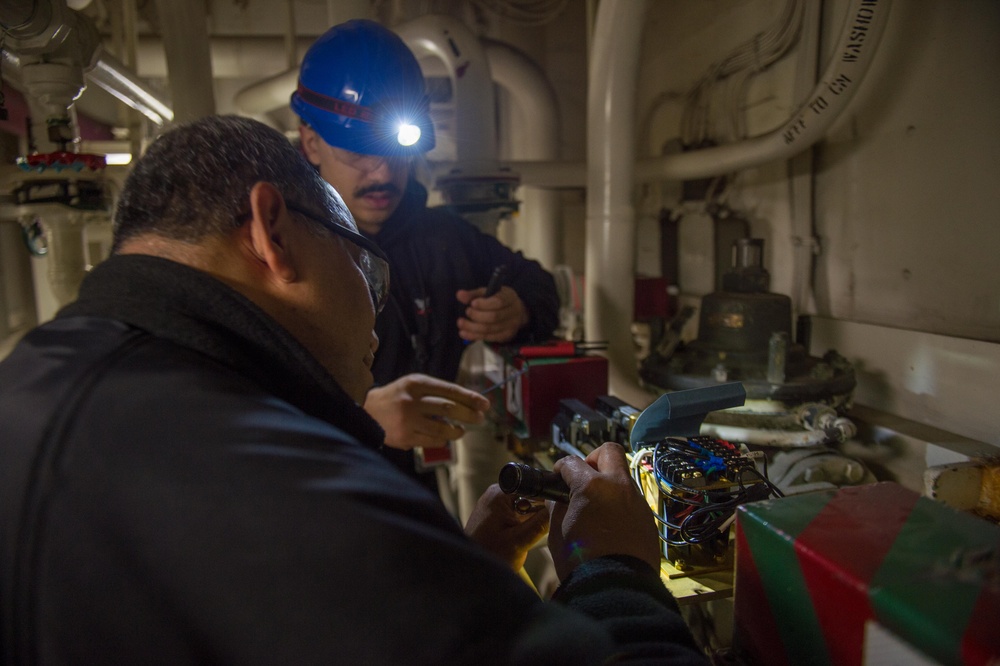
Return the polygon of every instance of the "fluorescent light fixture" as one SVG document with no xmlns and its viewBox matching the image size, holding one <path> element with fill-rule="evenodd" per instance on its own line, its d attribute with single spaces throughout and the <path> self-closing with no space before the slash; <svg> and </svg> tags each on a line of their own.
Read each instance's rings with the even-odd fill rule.
<svg viewBox="0 0 1000 666">
<path fill-rule="evenodd" d="M 118 165 L 118 166 L 127 165 L 131 162 L 133 156 L 129 153 L 109 153 L 105 155 L 106 162 L 109 166 Z"/>
<path fill-rule="evenodd" d="M 132 72 L 110 54 L 101 50 L 100 57 L 86 73 L 87 79 L 105 90 L 120 101 L 141 113 L 159 126 L 173 120 L 173 111 L 164 101 L 160 100 L 156 94 Z"/>
</svg>

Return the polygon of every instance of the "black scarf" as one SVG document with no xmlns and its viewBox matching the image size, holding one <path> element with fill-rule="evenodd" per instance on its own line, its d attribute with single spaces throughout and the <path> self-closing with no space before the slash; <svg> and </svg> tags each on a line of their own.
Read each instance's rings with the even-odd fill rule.
<svg viewBox="0 0 1000 666">
<path fill-rule="evenodd" d="M 246 297 L 202 271 L 162 258 L 143 255 L 115 255 L 100 264 L 83 280 L 78 299 L 61 310 L 57 317 L 92 316 L 112 318 L 201 353 L 241 373 L 270 393 L 309 414 L 333 424 L 372 448 L 382 447 L 385 432 L 343 390 L 310 353 L 285 329 Z"/>
</svg>

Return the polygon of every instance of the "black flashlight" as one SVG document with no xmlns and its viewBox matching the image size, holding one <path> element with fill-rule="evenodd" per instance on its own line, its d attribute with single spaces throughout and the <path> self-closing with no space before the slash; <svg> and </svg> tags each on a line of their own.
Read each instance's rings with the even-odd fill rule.
<svg viewBox="0 0 1000 666">
<path fill-rule="evenodd" d="M 501 490 L 508 494 L 514 494 L 521 497 L 547 499 L 562 502 L 569 502 L 569 488 L 559 474 L 542 470 L 522 463 L 511 462 L 504 465 L 500 471 L 498 480 Z"/>
</svg>

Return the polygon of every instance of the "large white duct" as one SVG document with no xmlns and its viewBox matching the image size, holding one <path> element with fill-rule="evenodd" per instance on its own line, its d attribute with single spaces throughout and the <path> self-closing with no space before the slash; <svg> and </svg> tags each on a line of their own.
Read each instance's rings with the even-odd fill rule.
<svg viewBox="0 0 1000 666">
<path fill-rule="evenodd" d="M 556 96 L 544 74 L 530 58 L 507 44 L 487 42 L 486 53 L 493 79 L 508 92 L 518 112 L 518 124 L 512 128 L 512 152 L 514 157 L 527 160 L 547 160 L 555 158 L 558 152 L 559 131 Z M 516 222 L 522 232 L 517 235 L 525 240 L 523 245 L 527 252 L 551 271 L 559 261 L 560 236 L 558 193 L 536 187 L 522 186 L 519 191 L 523 209 Z"/>
</svg>

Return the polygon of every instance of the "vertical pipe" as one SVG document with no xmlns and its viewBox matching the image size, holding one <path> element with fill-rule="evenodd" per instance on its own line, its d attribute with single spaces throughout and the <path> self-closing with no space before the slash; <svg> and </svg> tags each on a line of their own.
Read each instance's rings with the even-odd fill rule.
<svg viewBox="0 0 1000 666">
<path fill-rule="evenodd" d="M 486 44 L 485 52 L 493 79 L 507 92 L 520 112 L 517 116 L 521 122 L 513 127 L 512 157 L 525 160 L 550 160 L 557 157 L 559 131 L 556 96 L 544 74 L 526 55 L 507 44 L 492 42 Z M 557 191 L 522 185 L 519 192 L 523 210 L 515 223 L 525 232 L 518 236 L 526 239 L 524 251 L 551 271 L 560 260 L 559 212 L 559 200 Z"/>
<path fill-rule="evenodd" d="M 650 400 L 636 389 L 637 375 L 630 331 L 633 314 L 636 221 L 632 201 L 633 190 L 635 94 L 646 0 L 604 0 L 599 4 L 591 56 L 588 99 L 587 218 L 585 327 L 587 339 L 608 341 L 610 391 L 628 402 L 642 406 Z"/>
<path fill-rule="evenodd" d="M 174 120 L 180 123 L 215 114 L 214 88 L 207 28 L 207 18 L 204 0 L 155 0 L 160 20 L 174 111 Z"/>
<path fill-rule="evenodd" d="M 814 162 L 815 148 L 813 144 L 802 152 L 789 158 L 787 166 L 789 177 L 789 193 L 791 202 L 792 252 L 792 294 L 793 317 L 815 312 L 813 268 L 818 239 L 815 231 L 814 208 Z M 815 87 L 818 76 L 821 18 L 822 9 L 818 3 L 806 3 L 804 11 L 800 47 L 792 99 L 804 99 Z"/>
</svg>

